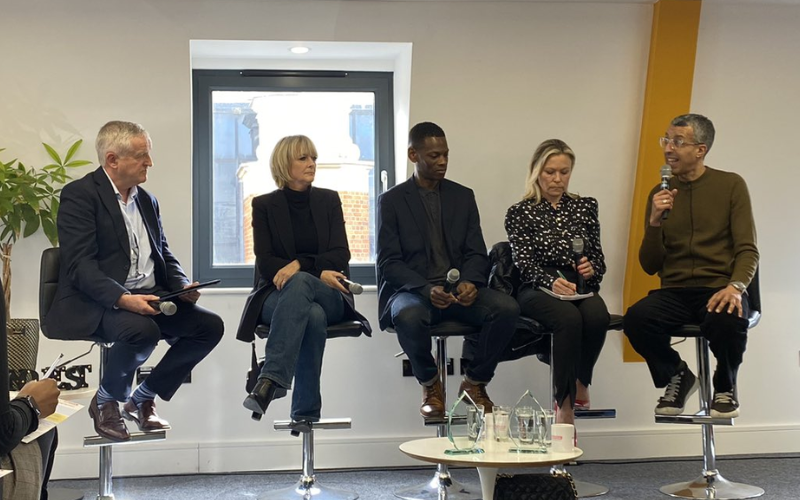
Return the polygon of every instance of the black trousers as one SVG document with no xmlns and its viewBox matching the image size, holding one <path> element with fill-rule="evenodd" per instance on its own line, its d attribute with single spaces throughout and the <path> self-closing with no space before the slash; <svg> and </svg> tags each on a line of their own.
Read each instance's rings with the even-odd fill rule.
<svg viewBox="0 0 800 500">
<path fill-rule="evenodd" d="M 534 319 L 553 333 L 553 363 L 555 401 L 561 406 L 568 395 L 574 405 L 576 394 L 576 381 L 580 380 L 587 387 L 591 384 L 594 367 L 604 344 L 610 319 L 607 307 L 602 298 L 597 294 L 589 298 L 577 301 L 563 301 L 550 296 L 542 291 L 525 286 L 518 292 L 517 297 L 522 315 Z"/>
<path fill-rule="evenodd" d="M 221 340 L 224 329 L 223 320 L 215 313 L 194 304 L 176 300 L 177 310 L 173 316 L 162 315 L 146 316 L 123 310 L 109 310 L 103 316 L 97 336 L 114 343 L 109 353 L 101 386 L 119 401 L 126 401 L 130 395 L 132 382 L 136 371 L 149 357 L 162 338 L 172 345 L 147 378 L 147 386 L 165 401 L 169 401 L 190 372 Z"/>
<path fill-rule="evenodd" d="M 655 290 L 627 310 L 624 319 L 624 330 L 634 349 L 646 360 L 656 387 L 663 389 L 677 372 L 681 359 L 677 351 L 671 347 L 671 334 L 685 324 L 698 324 L 703 335 L 709 342 L 709 347 L 717 361 L 713 382 L 716 393 L 734 391 L 738 371 L 746 348 L 749 308 L 746 296 L 742 300 L 743 318 L 734 314 L 710 312 L 706 309 L 708 300 L 721 288 L 694 287 Z"/>
</svg>

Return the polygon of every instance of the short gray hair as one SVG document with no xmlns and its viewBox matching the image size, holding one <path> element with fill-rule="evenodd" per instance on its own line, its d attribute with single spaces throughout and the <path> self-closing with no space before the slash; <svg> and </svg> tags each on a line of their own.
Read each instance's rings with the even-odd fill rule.
<svg viewBox="0 0 800 500">
<path fill-rule="evenodd" d="M 124 156 L 132 152 L 131 142 L 135 138 L 144 136 L 149 144 L 151 141 L 149 134 L 140 124 L 131 122 L 121 121 L 110 121 L 101 127 L 98 133 L 95 144 L 99 162 L 101 166 L 105 165 L 105 154 L 110 151 L 120 156 Z"/>
<path fill-rule="evenodd" d="M 674 118 L 670 125 L 677 127 L 684 127 L 688 126 L 692 128 L 694 136 L 694 141 L 706 145 L 706 156 L 713 144 L 715 136 L 715 129 L 711 120 L 704 116 L 699 114 L 685 114 Z"/>
</svg>

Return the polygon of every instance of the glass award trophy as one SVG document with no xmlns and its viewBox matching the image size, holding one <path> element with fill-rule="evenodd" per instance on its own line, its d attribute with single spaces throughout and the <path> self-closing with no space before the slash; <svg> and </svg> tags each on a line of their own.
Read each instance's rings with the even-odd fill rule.
<svg viewBox="0 0 800 500">
<path fill-rule="evenodd" d="M 536 398 L 532 394 L 530 390 L 526 390 L 511 410 L 510 421 L 510 434 L 513 447 L 508 451 L 522 453 L 547 453 L 547 448 L 544 441 L 540 436 L 541 433 L 540 428 L 541 423 L 537 421 L 537 416 L 545 412 Z"/>
<path fill-rule="evenodd" d="M 466 392 L 462 392 L 451 408 L 447 418 L 447 436 L 454 448 L 445 450 L 444 454 L 451 455 L 476 454 L 485 452 L 480 446 L 484 431 L 484 409 L 482 405 L 477 405 Z M 460 432 L 454 431 L 455 427 L 466 430 Z M 465 420 L 466 426 L 461 425 Z"/>
</svg>

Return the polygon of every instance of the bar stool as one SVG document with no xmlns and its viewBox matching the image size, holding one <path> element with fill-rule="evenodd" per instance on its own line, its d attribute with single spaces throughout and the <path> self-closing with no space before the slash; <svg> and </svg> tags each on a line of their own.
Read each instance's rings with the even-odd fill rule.
<svg viewBox="0 0 800 500">
<path fill-rule="evenodd" d="M 270 491 L 259 497 L 259 500 L 306 500 L 310 499 L 319 500 L 355 500 L 360 497 L 357 493 L 324 486 L 317 482 L 314 471 L 314 429 L 351 429 L 351 418 L 332 418 L 330 419 L 321 419 L 317 422 L 284 420 L 277 420 L 273 422 L 273 429 L 280 431 L 289 431 L 295 436 L 302 434 L 303 439 L 302 458 L 302 473 L 298 482 L 293 486 L 286 488 Z M 327 338 L 348 337 L 356 337 L 360 335 L 363 325 L 357 321 L 344 321 L 327 327 Z M 256 327 L 255 335 L 263 339 L 268 338 L 270 329 L 268 325 L 261 324 Z M 255 420 L 260 420 L 262 415 L 254 412 L 251 417 Z"/>
<path fill-rule="evenodd" d="M 655 423 L 700 424 L 702 431 L 703 469 L 701 475 L 693 481 L 675 483 L 661 487 L 660 492 L 678 498 L 699 499 L 739 500 L 762 496 L 765 492 L 762 488 L 745 484 L 732 482 L 726 479 L 719 473 L 716 464 L 714 425 L 734 426 L 733 418 L 715 418 L 710 415 L 710 406 L 713 398 L 708 341 L 701 333 L 698 325 L 685 325 L 680 329 L 673 333 L 672 337 L 695 337 L 696 343 L 700 409 L 696 414 L 686 415 L 655 415 Z M 753 328 L 758 324 L 761 315 L 760 291 L 757 272 L 746 292 L 750 308 L 748 329 Z"/>
<path fill-rule="evenodd" d="M 400 490 L 394 493 L 396 497 L 406 500 L 480 500 L 482 496 L 480 487 L 471 488 L 453 480 L 446 464 L 439 463 L 433 478 L 429 481 L 420 485 Z M 431 327 L 431 335 L 435 342 L 435 357 L 438 370 L 439 381 L 442 388 L 442 397 L 446 411 L 443 418 L 424 418 L 424 425 L 437 427 L 437 437 L 447 437 L 447 398 L 446 383 L 448 359 L 447 354 L 447 338 L 451 336 L 466 336 L 480 333 L 478 328 L 456 321 L 444 321 Z M 454 423 L 465 423 L 465 417 L 459 419 L 453 418 Z M 388 328 L 387 331 L 394 332 L 393 328 Z"/>
<path fill-rule="evenodd" d="M 97 500 L 114 500 L 112 456 L 113 446 L 127 445 L 136 443 L 166 440 L 166 430 L 147 432 L 131 432 L 131 440 L 123 442 L 114 442 L 98 435 L 84 437 L 84 448 L 97 447 L 99 451 L 99 490 Z M 41 328 L 45 336 L 49 336 L 44 320 L 52 305 L 58 283 L 60 264 L 60 248 L 49 248 L 44 251 L 41 258 L 39 300 L 39 311 Z M 102 380 L 110 346 L 112 345 L 99 338 L 79 339 L 82 340 L 90 340 L 101 347 L 101 353 L 99 371 L 99 380 Z"/>
</svg>

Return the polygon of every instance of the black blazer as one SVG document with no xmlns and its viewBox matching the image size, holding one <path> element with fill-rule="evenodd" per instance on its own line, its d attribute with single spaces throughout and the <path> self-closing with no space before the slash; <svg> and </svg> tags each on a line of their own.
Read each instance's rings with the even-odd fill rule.
<svg viewBox="0 0 800 500">
<path fill-rule="evenodd" d="M 379 196 L 377 228 L 378 232 L 377 265 L 379 289 L 379 307 L 380 325 L 383 330 L 391 326 L 390 309 L 392 300 L 400 292 L 419 292 L 427 285 L 429 245 L 427 234 L 427 218 L 424 206 L 413 177 Z M 452 181 L 444 180 L 440 184 L 440 194 L 443 231 L 451 266 L 460 270 L 462 280 L 470 281 L 478 287 L 486 286 L 489 267 L 486 245 L 481 231 L 479 214 L 473 191 Z"/>
<path fill-rule="evenodd" d="M 43 331 L 47 337 L 57 339 L 87 339 L 95 333 L 105 310 L 111 309 L 120 296 L 127 291 L 124 286 L 130 266 L 130 246 L 126 227 L 111 181 L 100 166 L 93 172 L 64 186 L 61 194 L 57 222 L 61 251 L 59 282 L 52 307 L 44 320 Z M 138 186 L 137 204 L 148 232 L 155 268 L 156 285 L 168 291 L 179 290 L 190 282 L 168 246 L 161 223 L 158 202 L 154 196 Z"/>
<path fill-rule="evenodd" d="M 253 241 L 258 277 L 253 290 L 247 298 L 237 334 L 237 340 L 248 342 L 254 341 L 254 332 L 260 318 L 261 309 L 268 296 L 276 289 L 272 281 L 275 274 L 283 267 L 297 258 L 288 203 L 283 193 L 279 189 L 254 198 L 252 204 Z M 322 188 L 310 187 L 310 207 L 318 238 L 319 253 L 314 257 L 313 269 L 303 270 L 317 276 L 324 270 L 348 271 L 350 257 L 341 202 L 337 192 Z M 359 321 L 362 325 L 361 333 L 371 336 L 371 328 L 367 319 L 355 310 L 353 295 L 342 293 L 345 300 L 345 319 Z"/>
</svg>

